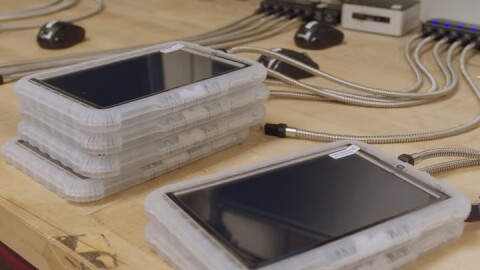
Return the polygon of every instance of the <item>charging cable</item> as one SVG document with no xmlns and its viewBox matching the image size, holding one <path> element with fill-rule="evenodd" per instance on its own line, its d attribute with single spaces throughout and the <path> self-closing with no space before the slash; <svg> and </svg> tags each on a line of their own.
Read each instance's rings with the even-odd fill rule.
<svg viewBox="0 0 480 270">
<path fill-rule="evenodd" d="M 403 154 L 398 157 L 398 159 L 414 166 L 423 161 L 429 159 L 441 157 L 460 157 L 461 159 L 454 160 L 431 165 L 420 169 L 432 175 L 442 172 L 476 166 L 480 166 L 480 151 L 478 150 L 451 148 L 435 148 L 412 154 Z M 472 204 L 470 215 L 465 221 L 468 222 L 475 222 L 480 221 L 480 204 Z"/>
</svg>

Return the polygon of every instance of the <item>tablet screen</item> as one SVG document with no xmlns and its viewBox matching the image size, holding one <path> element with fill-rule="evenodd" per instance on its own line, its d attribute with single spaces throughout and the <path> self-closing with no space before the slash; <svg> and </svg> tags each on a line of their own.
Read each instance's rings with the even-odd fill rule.
<svg viewBox="0 0 480 270">
<path fill-rule="evenodd" d="M 247 65 L 218 57 L 213 57 L 183 49 L 167 53 L 156 52 L 107 64 L 54 77 L 31 80 L 46 87 L 51 90 L 63 94 L 83 103 L 99 109 L 112 107 L 173 89 L 228 73 L 247 66 Z"/>
<path fill-rule="evenodd" d="M 445 194 L 434 191 L 387 168 L 364 152 L 360 151 L 355 154 L 338 159 L 326 155 L 227 182 L 223 184 L 168 194 L 180 207 L 249 268 L 258 268 L 326 244 L 378 224 L 448 198 Z"/>
</svg>

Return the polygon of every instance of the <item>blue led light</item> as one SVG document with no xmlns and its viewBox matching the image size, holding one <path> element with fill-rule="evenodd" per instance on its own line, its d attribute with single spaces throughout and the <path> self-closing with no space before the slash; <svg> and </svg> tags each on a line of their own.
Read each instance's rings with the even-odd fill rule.
<svg viewBox="0 0 480 270">
<path fill-rule="evenodd" d="M 460 24 L 458 25 L 458 29 L 463 29 L 464 27 L 464 25 Z"/>
<path fill-rule="evenodd" d="M 471 31 L 474 32 L 478 31 L 477 30 L 477 28 L 475 27 L 471 27 Z"/>
<path fill-rule="evenodd" d="M 451 26 L 451 22 L 446 22 L 445 25 L 446 27 L 450 27 Z"/>
<path fill-rule="evenodd" d="M 432 21 L 434 25 L 436 25 L 440 22 L 436 19 Z"/>
</svg>

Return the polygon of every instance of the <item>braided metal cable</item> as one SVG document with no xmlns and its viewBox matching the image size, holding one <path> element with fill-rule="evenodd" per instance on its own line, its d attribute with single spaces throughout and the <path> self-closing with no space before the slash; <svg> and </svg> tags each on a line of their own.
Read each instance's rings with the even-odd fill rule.
<svg viewBox="0 0 480 270">
<path fill-rule="evenodd" d="M 448 89 L 444 89 L 437 91 L 432 91 L 421 93 L 413 93 L 405 91 L 394 91 L 376 88 L 358 84 L 335 76 L 320 70 L 316 69 L 298 61 L 267 49 L 250 46 L 243 46 L 241 47 L 236 47 L 229 50 L 230 53 L 255 53 L 264 55 L 268 57 L 275 58 L 309 73 L 314 75 L 319 76 L 350 88 L 356 89 L 356 90 L 372 94 L 397 98 L 412 99 L 419 99 L 438 98 L 448 94 L 452 91 Z M 456 42 L 451 46 L 452 52 L 461 45 L 461 42 Z M 428 37 L 425 43 L 431 41 Z"/>
<path fill-rule="evenodd" d="M 440 49 L 446 45 L 448 41 L 448 38 L 445 38 L 436 43 L 433 50 L 434 57 L 435 61 L 440 68 L 444 76 L 445 80 L 444 84 L 444 88 L 448 87 L 448 86 L 452 81 L 452 72 L 451 74 L 452 68 L 451 70 L 448 66 L 447 68 L 443 62 L 442 62 L 440 53 Z M 455 74 L 455 71 L 453 70 L 453 74 Z"/>
<path fill-rule="evenodd" d="M 104 0 L 94 0 L 95 4 L 95 8 L 85 13 L 75 17 L 68 18 L 62 19 L 62 21 L 73 22 L 83 20 L 94 16 L 100 13 L 104 10 L 105 6 Z M 46 23 L 44 22 L 33 22 L 29 23 L 12 23 L 4 24 L 0 25 L 0 32 L 4 31 L 21 30 L 34 28 L 38 28 L 44 25 Z"/>
<path fill-rule="evenodd" d="M 281 81 L 269 79 L 265 83 L 269 85 L 280 86 L 288 86 L 305 90 L 313 91 L 315 93 L 313 94 L 300 93 L 291 91 L 276 91 L 270 96 L 274 97 L 291 98 L 306 100 L 314 100 L 318 101 L 331 100 L 342 102 L 352 105 L 381 108 L 398 108 L 415 106 L 432 101 L 427 99 L 415 100 L 409 100 L 378 96 L 366 96 L 343 92 L 339 90 L 327 89 L 318 87 L 294 80 L 285 76 L 281 76 L 277 75 Z M 444 67 L 437 50 L 435 57 L 441 68 L 445 69 L 448 75 L 445 75 L 445 81 L 448 81 L 442 89 L 446 94 L 453 92 L 458 82 L 458 78 L 453 67 L 453 61 L 454 53 L 458 45 L 450 47 L 447 57 L 447 61 L 448 69 Z M 327 93 L 337 95 L 341 98 L 324 96 L 324 95 Z M 440 41 L 434 46 L 438 49 L 439 46 L 443 45 L 445 41 Z M 415 64 L 422 65 L 418 56 L 415 58 Z M 433 91 L 437 89 L 433 84 L 429 91 Z M 429 71 L 424 67 L 424 72 L 431 75 L 433 77 Z M 446 70 L 450 70 L 452 74 L 451 74 Z M 421 47 L 424 45 L 420 44 L 418 45 Z M 405 53 L 409 53 L 407 49 Z"/>
<path fill-rule="evenodd" d="M 286 20 L 286 18 L 281 16 L 280 17 L 275 15 L 269 15 L 271 16 L 262 17 L 257 21 L 241 29 L 220 35 L 212 36 L 214 37 L 195 39 L 191 41 L 201 45 L 206 46 L 213 44 L 226 42 L 242 38 L 246 38 L 252 36 L 260 34 L 264 31 L 268 29 L 276 24 Z"/>
<path fill-rule="evenodd" d="M 70 8 L 74 6 L 80 2 L 80 0 L 55 0 L 38 7 L 21 10 L 5 13 L 0 13 L 0 21 L 16 20 L 20 19 L 24 19 L 47 15 L 66 9 Z"/>
<path fill-rule="evenodd" d="M 441 172 L 458 169 L 476 166 L 480 166 L 480 159 L 461 159 L 459 160 L 455 160 L 428 166 L 420 169 L 421 170 L 433 175 Z"/>
<path fill-rule="evenodd" d="M 206 32 L 197 35 L 186 37 L 179 40 L 189 41 L 198 40 L 202 38 L 206 38 L 214 36 L 217 36 L 221 34 L 228 33 L 235 31 L 249 25 L 253 22 L 257 21 L 261 18 L 266 16 L 265 14 L 261 13 L 257 14 L 255 13 L 241 18 L 240 19 L 228 24 L 224 26 L 211 31 Z"/>
<path fill-rule="evenodd" d="M 420 58 L 421 53 L 424 48 L 425 45 L 433 41 L 435 39 L 431 36 L 424 38 L 416 48 L 414 52 L 414 57 L 416 65 L 418 65 L 419 68 L 422 72 L 427 77 L 430 82 L 431 88 L 426 92 L 433 92 L 437 90 L 438 86 L 435 78 L 432 73 L 428 70 L 422 62 Z"/>
<path fill-rule="evenodd" d="M 419 153 L 415 153 L 411 155 L 415 162 L 416 163 L 424 160 L 441 157 L 456 157 L 471 158 L 480 159 L 480 151 L 478 150 L 469 149 L 451 148 L 434 148 L 436 149 L 431 149 L 420 152 Z"/>
<path fill-rule="evenodd" d="M 282 32 L 294 27 L 299 27 L 301 20 L 297 18 L 293 18 L 284 23 L 277 27 L 276 26 L 269 30 L 261 34 L 250 37 L 238 39 L 235 40 L 230 42 L 221 43 L 210 45 L 210 47 L 215 48 L 228 48 L 233 46 L 237 46 L 243 44 L 253 42 L 264 39 L 280 34 Z"/>
<path fill-rule="evenodd" d="M 461 134 L 476 128 L 480 127 L 480 113 L 476 118 L 466 123 L 453 127 L 441 130 L 421 133 L 408 134 L 377 136 L 362 136 L 338 134 L 302 130 L 291 127 L 287 127 L 287 132 L 288 136 L 303 139 L 323 141 L 350 140 L 355 140 L 362 141 L 373 144 L 402 143 L 406 143 L 430 140 L 436 140 Z M 472 88 L 476 95 L 480 97 L 480 92 L 466 70 L 466 60 L 468 53 L 475 47 L 474 43 L 464 48 L 461 55 L 460 63 L 463 75 L 470 81 L 471 81 L 473 86 Z"/>
</svg>

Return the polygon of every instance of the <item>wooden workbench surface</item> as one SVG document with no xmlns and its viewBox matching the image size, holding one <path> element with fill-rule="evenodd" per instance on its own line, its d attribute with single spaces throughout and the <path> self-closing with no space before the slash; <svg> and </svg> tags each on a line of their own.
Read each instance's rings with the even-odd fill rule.
<svg viewBox="0 0 480 270">
<path fill-rule="evenodd" d="M 163 259 L 148 248 L 143 238 L 143 230 L 147 222 L 142 203 L 150 192 L 164 185 L 225 170 L 229 168 L 253 163 L 306 149 L 319 144 L 314 142 L 264 137 L 259 129 L 253 131 L 247 142 L 151 181 L 95 203 L 77 204 L 63 200 L 0 159 L 0 241 L 5 243 L 40 269 L 78 269 L 99 267 L 117 269 L 170 269 Z M 106 49 L 174 39 L 212 29 L 249 13 L 256 8 L 258 1 L 222 0 L 116 0 L 107 2 L 106 10 L 102 14 L 79 23 L 87 29 L 88 41 L 70 49 L 59 51 L 40 50 L 35 41 L 36 30 L 30 30 L 0 33 L 0 63 L 80 52 Z M 458 125 L 474 118 L 479 112 L 479 104 L 463 80 L 460 89 L 452 96 L 431 104 L 407 109 L 371 109 L 328 103 L 272 99 L 268 101 L 266 122 L 284 122 L 292 126 L 329 132 L 365 135 L 411 133 L 441 129 Z M 407 86 L 415 80 L 403 58 L 403 48 L 406 38 L 396 38 L 346 31 L 346 42 L 342 45 L 325 51 L 309 52 L 319 63 L 322 69 L 352 80 L 376 86 L 397 89 Z M 413 269 L 478 269 L 480 264 L 480 224 L 468 224 L 461 240 L 428 254 L 410 267 Z M 463 135 L 431 142 L 385 145 L 378 146 L 391 154 L 410 153 L 434 147 L 480 147 L 480 130 L 475 130 Z M 15 135 L 17 125 L 20 121 L 19 102 L 13 94 L 12 84 L 0 85 L 0 145 Z M 476 201 L 480 192 L 480 172 L 477 167 L 438 175 L 440 179 L 448 182 L 467 194 L 472 201 Z M 255 44 L 261 46 L 295 48 L 292 39 L 293 31 Z M 2 1 L 0 12 L 39 4 L 46 1 L 30 0 L 26 1 Z M 67 16 L 92 7 L 94 1 L 84 0 L 79 6 L 60 15 Z M 480 57 L 473 57 L 469 66 L 472 75 L 480 75 Z M 426 64 L 433 63 L 431 55 L 425 55 Z M 327 82 L 318 80 L 323 86 L 332 86 Z"/>
</svg>

